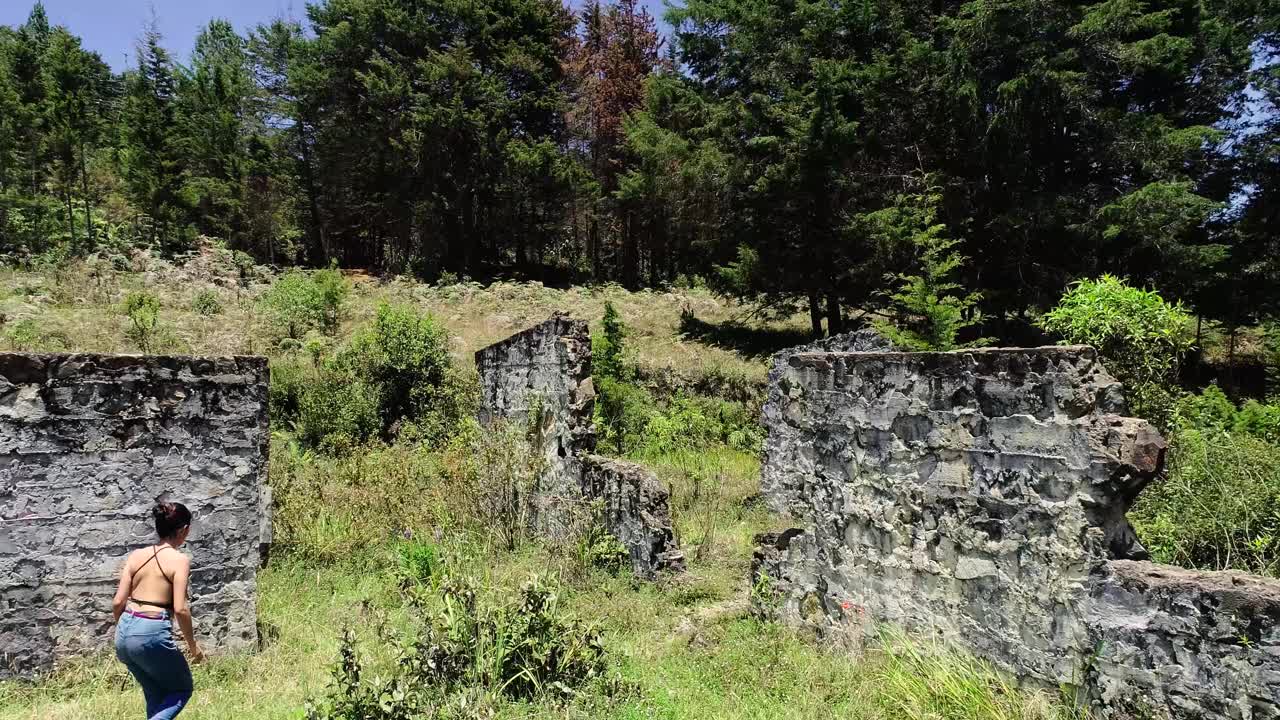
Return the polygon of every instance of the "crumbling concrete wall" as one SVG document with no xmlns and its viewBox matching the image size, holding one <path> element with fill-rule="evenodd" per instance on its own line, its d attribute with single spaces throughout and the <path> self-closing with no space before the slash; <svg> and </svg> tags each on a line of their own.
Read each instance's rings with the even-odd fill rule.
<svg viewBox="0 0 1280 720">
<path fill-rule="evenodd" d="M 111 604 L 122 560 L 130 550 L 156 542 L 150 509 L 157 498 L 182 502 L 193 511 L 194 522 L 186 550 L 192 555 L 192 605 L 198 635 L 210 650 L 242 649 L 256 646 L 256 578 L 263 532 L 261 501 L 268 447 L 267 364 L 263 358 L 222 359 L 85 355 L 39 355 L 0 353 L 0 675 L 27 674 L 49 667 L 62 658 L 103 647 L 111 643 Z"/>
<path fill-rule="evenodd" d="M 1048 686 L 1081 685 L 1105 714 L 1117 716 L 1145 704 L 1191 717 L 1274 718 L 1280 708 L 1280 583 L 1220 574 L 1189 573 L 1124 559 L 1145 557 L 1124 516 L 1137 494 L 1162 468 L 1165 443 L 1148 423 L 1125 416 L 1121 388 L 1087 347 L 1056 347 L 939 353 L 807 352 L 779 355 L 764 416 L 767 432 L 761 483 L 768 502 L 801 527 L 761 538 L 753 566 L 756 609 L 824 633 L 868 638 L 889 624 L 947 639 L 1027 681 Z"/>
<path fill-rule="evenodd" d="M 531 500 L 534 530 L 551 538 L 561 538 L 576 525 L 585 506 L 599 502 L 603 523 L 628 550 L 636 575 L 649 578 L 658 570 L 679 568 L 684 562 L 676 544 L 670 518 L 667 491 L 650 471 L 635 464 L 592 455 L 596 441 L 592 417 L 596 397 L 591 377 L 591 339 L 587 323 L 558 314 L 543 323 L 477 352 L 475 358 L 482 385 L 481 423 L 489 424 L 497 420 L 528 424 L 535 447 L 545 461 Z"/>
</svg>

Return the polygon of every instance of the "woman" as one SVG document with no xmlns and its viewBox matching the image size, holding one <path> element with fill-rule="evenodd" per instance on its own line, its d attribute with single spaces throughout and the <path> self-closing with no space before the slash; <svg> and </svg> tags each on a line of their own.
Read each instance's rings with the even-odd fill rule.
<svg viewBox="0 0 1280 720">
<path fill-rule="evenodd" d="M 176 618 L 187 644 L 193 662 L 201 662 L 204 656 L 195 639 L 188 601 L 189 557 L 178 550 L 190 532 L 191 512 L 181 503 L 158 503 L 152 510 L 160 544 L 133 551 L 126 560 L 113 602 L 113 610 L 116 622 L 116 653 L 142 687 L 149 720 L 170 720 L 178 715 L 188 702 L 193 692 L 192 678 L 187 662 L 173 641 L 171 617 Z"/>
</svg>

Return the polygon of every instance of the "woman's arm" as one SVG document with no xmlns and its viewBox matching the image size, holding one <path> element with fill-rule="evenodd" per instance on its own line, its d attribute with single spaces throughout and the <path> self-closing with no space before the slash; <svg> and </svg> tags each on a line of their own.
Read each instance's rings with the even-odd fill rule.
<svg viewBox="0 0 1280 720">
<path fill-rule="evenodd" d="M 112 602 L 113 618 L 113 622 L 118 622 L 126 607 L 128 600 L 130 590 L 132 586 L 132 570 L 130 566 L 130 562 L 131 555 L 127 555 L 123 564 L 120 578 L 116 592 Z"/>
<path fill-rule="evenodd" d="M 190 570 L 190 560 L 187 556 L 180 553 L 174 553 L 181 556 L 181 560 L 177 564 L 173 578 L 173 605 L 174 613 L 191 655 L 193 662 L 199 662 L 203 660 L 204 656 L 195 639 L 192 618 L 188 601 L 188 589 Z"/>
</svg>

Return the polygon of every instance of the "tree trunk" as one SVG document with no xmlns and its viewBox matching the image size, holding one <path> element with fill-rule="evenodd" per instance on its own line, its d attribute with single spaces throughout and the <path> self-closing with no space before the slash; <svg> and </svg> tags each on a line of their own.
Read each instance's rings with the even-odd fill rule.
<svg viewBox="0 0 1280 720">
<path fill-rule="evenodd" d="M 302 157 L 301 161 L 303 178 L 307 196 L 309 213 L 311 221 L 311 245 L 309 249 L 310 261 L 313 266 L 327 266 L 329 259 L 329 251 L 327 233 L 325 225 L 321 222 L 318 195 L 318 191 L 315 181 L 310 152 L 306 138 L 301 131 L 298 138 Z"/>
<path fill-rule="evenodd" d="M 74 220 L 74 215 L 72 195 L 70 191 L 68 182 L 68 186 L 64 191 L 64 197 L 67 209 L 68 235 L 73 246 L 75 241 Z"/>
<path fill-rule="evenodd" d="M 84 194 L 84 199 L 86 226 L 86 250 L 90 249 L 93 245 L 94 233 L 92 218 L 92 208 L 87 175 L 87 165 L 85 157 L 85 151 L 82 145 L 80 155 L 82 190 Z"/>
<path fill-rule="evenodd" d="M 808 297 L 809 312 L 810 316 L 812 333 L 815 339 L 819 339 L 823 337 L 822 313 L 818 294 L 816 290 L 810 290 Z"/>
<path fill-rule="evenodd" d="M 842 312 L 841 304 L 837 293 L 831 290 L 827 296 L 828 336 L 834 336 L 844 332 L 844 322 Z"/>
</svg>

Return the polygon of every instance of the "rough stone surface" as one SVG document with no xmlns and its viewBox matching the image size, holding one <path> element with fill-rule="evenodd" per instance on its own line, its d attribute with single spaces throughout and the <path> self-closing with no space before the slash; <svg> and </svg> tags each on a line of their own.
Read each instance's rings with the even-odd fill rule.
<svg viewBox="0 0 1280 720">
<path fill-rule="evenodd" d="M 1257 718 L 1280 718 L 1280 583 L 1237 572 L 1202 572 L 1138 561 L 1114 560 L 1105 565 L 1105 574 L 1095 579 L 1086 619 L 1094 639 L 1103 649 L 1089 669 L 1089 682 L 1101 705 L 1138 717 L 1147 707 L 1167 708 L 1174 717 Z"/>
<path fill-rule="evenodd" d="M 583 492 L 586 496 L 601 499 L 605 525 L 628 550 L 634 573 L 645 577 L 653 575 L 655 569 L 677 569 L 683 567 L 683 556 L 678 549 L 669 515 L 669 492 L 652 472 L 637 464 L 595 455 L 584 456 Z"/>
<path fill-rule="evenodd" d="M 0 353 L 0 675 L 32 673 L 49 667 L 65 657 L 106 646 L 112 638 L 110 604 L 123 557 L 131 550 L 155 542 L 150 508 L 157 499 L 183 501 L 196 517 L 186 551 L 192 555 L 192 602 L 198 634 L 211 651 L 256 646 L 256 576 L 262 539 L 260 495 L 267 468 L 267 367 L 265 359 L 240 357 L 224 359 L 85 355 L 41 355 Z"/>
<path fill-rule="evenodd" d="M 481 423 L 488 424 L 498 420 L 529 423 L 536 450 L 546 461 L 531 500 L 534 529 L 547 537 L 561 537 L 573 527 L 583 504 L 601 502 L 606 527 L 628 548 L 637 576 L 652 576 L 656 570 L 678 567 L 682 559 L 675 544 L 668 506 L 668 492 L 651 472 L 632 463 L 593 456 L 596 440 L 592 418 L 595 396 L 591 375 L 591 338 L 586 322 L 558 314 L 543 323 L 477 352 L 475 358 L 482 385 Z"/>
<path fill-rule="evenodd" d="M 1121 388 L 1086 347 L 1055 347 L 934 353 L 848 352 L 783 353 L 776 361 L 764 417 L 767 432 L 761 487 L 770 506 L 783 511 L 803 527 L 761 538 L 753 563 L 755 609 L 822 632 L 869 638 L 885 623 L 950 640 L 1029 682 L 1051 686 L 1081 684 L 1106 715 L 1119 716 L 1144 702 L 1191 717 L 1276 718 L 1278 583 L 1254 579 L 1236 583 L 1219 574 L 1188 574 L 1113 557 L 1143 558 L 1124 515 L 1138 493 L 1162 469 L 1165 441 L 1144 421 L 1125 417 Z"/>
</svg>

